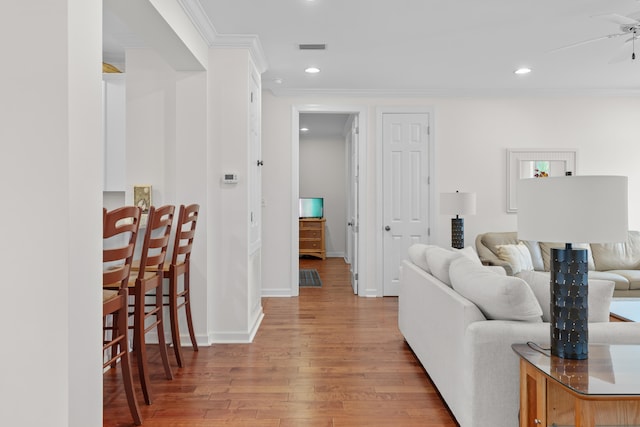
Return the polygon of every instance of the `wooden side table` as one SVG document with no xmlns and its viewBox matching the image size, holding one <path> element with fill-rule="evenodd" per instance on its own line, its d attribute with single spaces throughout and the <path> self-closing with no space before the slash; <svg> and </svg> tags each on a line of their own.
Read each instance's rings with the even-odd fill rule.
<svg viewBox="0 0 640 427">
<path fill-rule="evenodd" d="M 299 254 L 317 257 L 322 259 L 326 259 L 325 240 L 325 218 L 306 218 L 299 220 Z"/>
<path fill-rule="evenodd" d="M 525 344 L 515 344 L 511 347 L 520 357 L 520 427 L 559 426 L 593 427 L 598 426 L 640 426 L 640 370 L 637 365 L 640 358 L 640 345 L 610 345 L 590 344 L 589 349 L 589 358 L 584 360 L 563 359 L 543 353 Z"/>
</svg>

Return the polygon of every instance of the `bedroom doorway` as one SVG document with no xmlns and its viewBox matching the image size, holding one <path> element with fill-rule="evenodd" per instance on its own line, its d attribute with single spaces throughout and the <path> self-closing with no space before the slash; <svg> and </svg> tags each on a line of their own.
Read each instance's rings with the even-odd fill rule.
<svg viewBox="0 0 640 427">
<path fill-rule="evenodd" d="M 357 283 L 363 278 L 358 269 L 362 243 L 358 232 L 363 220 L 358 211 L 363 199 L 357 188 L 363 170 L 360 165 L 363 152 L 362 120 L 367 110 L 357 107 L 313 106 L 294 106 L 292 120 L 293 124 L 292 183 L 292 211 L 294 220 L 292 225 L 291 296 L 300 295 L 298 286 L 300 245 L 299 238 L 298 203 L 299 197 L 323 198 L 326 221 L 325 232 L 327 257 L 342 257 L 349 266 L 350 279 L 354 294 L 362 294 Z M 314 129 L 317 133 L 313 137 Z"/>
</svg>

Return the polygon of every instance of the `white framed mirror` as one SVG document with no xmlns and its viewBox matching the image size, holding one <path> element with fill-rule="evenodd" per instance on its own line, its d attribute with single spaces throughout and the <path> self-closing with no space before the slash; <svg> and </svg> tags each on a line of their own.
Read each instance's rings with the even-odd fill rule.
<svg viewBox="0 0 640 427">
<path fill-rule="evenodd" d="M 576 168 L 577 164 L 577 149 L 507 149 L 507 212 L 512 213 L 517 212 L 517 180 L 525 178 L 532 178 L 550 176 L 563 176 L 568 173 L 577 174 Z"/>
</svg>

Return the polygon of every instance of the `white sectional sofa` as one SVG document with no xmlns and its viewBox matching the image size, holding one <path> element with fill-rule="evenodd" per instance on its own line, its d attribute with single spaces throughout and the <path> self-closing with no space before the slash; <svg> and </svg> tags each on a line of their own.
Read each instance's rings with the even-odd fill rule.
<svg viewBox="0 0 640 427">
<path fill-rule="evenodd" d="M 531 341 L 548 347 L 550 324 L 542 321 L 542 310 L 534 293 L 526 282 L 518 278 L 506 276 L 503 269 L 482 266 L 471 248 L 458 251 L 417 244 L 411 247 L 409 259 L 402 262 L 399 296 L 399 329 L 422 364 L 461 427 L 517 427 L 519 407 L 519 364 L 517 355 L 511 350 L 511 344 Z M 608 322 L 608 303 L 613 292 L 613 282 L 598 282 L 593 303 L 590 295 L 589 303 L 590 323 L 589 329 L 590 343 L 627 343 L 640 344 L 640 323 L 622 322 Z"/>
</svg>

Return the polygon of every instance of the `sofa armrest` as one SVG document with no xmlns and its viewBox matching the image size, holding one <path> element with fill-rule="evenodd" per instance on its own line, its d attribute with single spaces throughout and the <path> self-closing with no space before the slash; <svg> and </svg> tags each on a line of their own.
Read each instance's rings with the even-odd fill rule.
<svg viewBox="0 0 640 427">
<path fill-rule="evenodd" d="M 504 268 L 508 276 L 513 276 L 513 269 L 510 263 L 503 260 L 496 256 L 490 248 L 486 246 L 483 240 L 485 234 L 479 234 L 476 238 L 475 242 L 476 250 L 477 254 L 481 261 L 484 265 L 493 266 L 499 266 Z"/>
<path fill-rule="evenodd" d="M 519 398 L 519 358 L 511 348 L 511 344 L 531 341 L 547 348 L 550 340 L 550 323 L 533 323 L 491 320 L 484 322 L 477 322 L 470 325 L 466 334 L 465 351 L 465 359 L 462 364 L 466 385 L 462 391 L 464 397 L 469 403 L 469 411 L 465 413 L 465 418 L 459 420 L 461 426 L 480 427 L 486 426 L 499 427 L 511 427 L 518 424 Z M 589 337 L 591 343 L 622 344 L 640 344 L 640 323 L 626 322 L 613 322 L 609 323 L 589 323 Z"/>
<path fill-rule="evenodd" d="M 544 346 L 549 341 L 550 329 L 549 323 L 490 320 L 470 325 L 465 336 L 465 360 L 462 365 L 465 385 L 461 391 L 470 404 L 464 420 L 459 420 L 461 426 L 470 427 L 510 427 L 518 425 L 519 399 L 519 358 L 511 349 L 511 344 L 532 341 Z"/>
<path fill-rule="evenodd" d="M 461 366 L 466 358 L 463 351 L 465 331 L 471 323 L 487 320 L 478 307 L 446 285 L 414 264 L 405 260 L 401 265 L 398 306 L 398 326 L 406 341 L 416 355 L 456 417 L 460 411 L 464 411 L 468 402 L 460 400 L 459 390 L 463 380 Z"/>
</svg>

